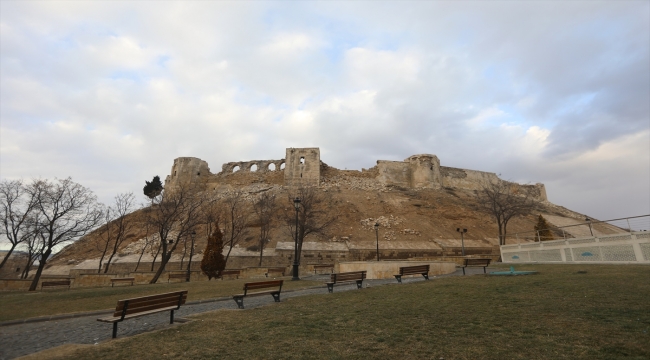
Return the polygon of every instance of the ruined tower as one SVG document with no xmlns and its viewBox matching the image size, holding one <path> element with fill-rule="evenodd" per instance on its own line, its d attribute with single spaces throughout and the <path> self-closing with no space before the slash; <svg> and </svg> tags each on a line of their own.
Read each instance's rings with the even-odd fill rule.
<svg viewBox="0 0 650 360">
<path fill-rule="evenodd" d="M 192 157 L 181 157 L 175 159 L 171 170 L 171 174 L 166 177 L 165 182 L 165 188 L 168 189 L 179 186 L 181 184 L 195 184 L 207 180 L 211 174 L 207 162 L 198 158 Z"/>
<path fill-rule="evenodd" d="M 319 148 L 287 148 L 286 151 L 284 175 L 284 179 L 285 185 L 294 186 L 304 185 L 305 186 L 318 186 L 320 178 L 320 152 Z"/>
</svg>

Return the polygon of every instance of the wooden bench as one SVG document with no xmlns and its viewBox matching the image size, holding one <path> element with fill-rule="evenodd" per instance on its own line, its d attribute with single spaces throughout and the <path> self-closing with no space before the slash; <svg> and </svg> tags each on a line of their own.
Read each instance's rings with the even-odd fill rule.
<svg viewBox="0 0 650 360">
<path fill-rule="evenodd" d="M 171 274 L 170 272 L 168 279 L 168 283 L 169 283 L 171 279 L 181 279 L 186 280 L 187 278 L 187 273 L 183 273 Z"/>
<path fill-rule="evenodd" d="M 131 286 L 133 286 L 135 278 L 131 277 L 127 277 L 129 278 L 114 278 L 110 279 L 111 283 L 112 288 L 113 287 L 115 282 L 131 282 Z"/>
<path fill-rule="evenodd" d="M 237 279 L 241 272 L 241 270 L 235 269 L 226 269 L 221 271 L 220 275 L 223 281 L 223 276 L 226 275 L 235 275 L 236 279 Z"/>
<path fill-rule="evenodd" d="M 181 305 L 185 304 L 187 297 L 187 290 L 173 292 L 122 300 L 118 300 L 115 311 L 112 316 L 104 318 L 97 319 L 97 321 L 104 322 L 113 323 L 113 329 L 112 338 L 116 338 L 117 332 L 117 326 L 118 322 L 137 317 L 166 311 L 170 311 L 170 324 L 174 323 L 174 310 L 178 310 Z"/>
<path fill-rule="evenodd" d="M 317 274 L 317 270 L 319 270 L 330 269 L 330 273 L 333 273 L 334 269 L 334 265 L 332 264 L 324 264 L 320 265 L 314 265 L 314 273 Z"/>
<path fill-rule="evenodd" d="M 284 276 L 285 274 L 286 268 L 284 267 L 278 267 L 276 268 L 268 268 L 267 270 L 266 277 L 270 277 L 272 273 L 273 274 L 279 274 L 280 276 Z"/>
<path fill-rule="evenodd" d="M 424 280 L 429 280 L 428 275 L 430 269 L 430 265 L 419 265 L 417 266 L 399 267 L 399 275 L 394 275 L 398 282 L 402 284 L 401 277 L 407 275 L 416 275 L 420 274 L 426 279 Z"/>
<path fill-rule="evenodd" d="M 354 272 L 350 272 L 334 274 L 331 274 L 330 281 L 326 283 L 329 293 L 333 293 L 333 286 L 338 283 L 356 282 L 358 289 L 361 289 L 363 280 L 366 278 L 366 271 L 358 271 Z"/>
<path fill-rule="evenodd" d="M 44 287 L 63 286 L 68 286 L 68 290 L 69 288 L 70 290 L 71 282 L 70 280 L 57 280 L 53 281 L 43 281 L 41 284 L 41 291 Z"/>
<path fill-rule="evenodd" d="M 237 304 L 239 309 L 244 309 L 243 299 L 247 296 L 252 296 L 265 295 L 269 294 L 273 296 L 275 302 L 280 302 L 280 297 L 281 289 L 283 284 L 283 280 L 277 280 L 273 281 L 267 281 L 259 282 L 245 283 L 243 288 L 244 292 L 243 294 L 233 295 L 233 299 Z M 279 288 L 276 290 L 267 291 L 249 292 L 251 290 L 263 289 L 270 288 L 274 288 L 277 287 Z"/>
<path fill-rule="evenodd" d="M 464 276 L 465 274 L 465 268 L 468 267 L 483 267 L 484 271 L 485 274 L 486 272 L 486 267 L 490 265 L 491 259 L 464 259 L 464 264 L 462 267 Z"/>
</svg>

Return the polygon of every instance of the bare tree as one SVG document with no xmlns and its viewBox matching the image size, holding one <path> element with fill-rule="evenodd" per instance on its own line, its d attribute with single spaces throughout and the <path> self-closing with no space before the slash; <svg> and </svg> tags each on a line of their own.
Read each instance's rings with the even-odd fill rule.
<svg viewBox="0 0 650 360">
<path fill-rule="evenodd" d="M 107 273 L 111 262 L 113 258 L 125 240 L 128 233 L 133 227 L 134 223 L 132 219 L 128 215 L 135 209 L 135 197 L 133 193 L 121 193 L 114 197 L 114 207 L 109 208 L 115 215 L 115 219 L 109 222 L 108 221 L 111 216 L 106 215 L 107 221 L 107 229 L 113 228 L 113 231 L 107 231 L 105 240 L 107 245 L 112 244 L 112 250 L 103 273 Z M 101 260 L 100 262 L 100 270 L 101 268 Z"/>
<path fill-rule="evenodd" d="M 260 250 L 259 266 L 262 266 L 263 254 L 264 248 L 269 241 L 269 237 L 271 228 L 272 221 L 274 217 L 276 208 L 276 197 L 268 191 L 266 191 L 257 196 L 253 201 L 252 204 L 253 209 L 257 217 L 258 224 L 260 225 L 259 242 L 259 252 Z"/>
<path fill-rule="evenodd" d="M 101 219 L 102 212 L 95 196 L 91 190 L 73 182 L 71 178 L 62 179 L 58 179 L 52 182 L 45 180 L 35 180 L 26 188 L 29 195 L 34 198 L 35 204 L 34 210 L 37 214 L 36 229 L 41 241 L 41 247 L 39 251 L 39 266 L 28 291 L 35 291 L 40 277 L 49 257 L 55 247 L 66 242 L 76 240 L 97 226 Z"/>
<path fill-rule="evenodd" d="M 110 245 L 111 233 L 111 223 L 114 217 L 113 208 L 109 207 L 104 210 L 103 217 L 105 225 L 104 231 L 98 234 L 95 243 L 96 247 L 101 253 L 97 273 L 101 273 L 103 261 Z"/>
<path fill-rule="evenodd" d="M 32 221 L 30 223 L 29 237 L 28 235 L 27 238 L 22 244 L 26 247 L 27 252 L 26 263 L 20 277 L 22 279 L 27 279 L 29 275 L 31 268 L 39 255 L 40 243 L 40 238 L 39 234 L 36 230 L 36 222 Z"/>
<path fill-rule="evenodd" d="M 203 202 L 203 198 L 198 190 L 187 185 L 176 187 L 173 191 L 163 191 L 156 197 L 148 220 L 157 233 L 160 244 L 161 257 L 161 263 L 156 273 L 150 282 L 152 284 L 156 283 L 171 258 L 181 239 L 189 235 L 202 221 L 200 213 Z"/>
<path fill-rule="evenodd" d="M 29 225 L 30 217 L 35 206 L 34 197 L 27 192 L 22 180 L 3 180 L 0 184 L 0 220 L 2 223 L 0 230 L 0 236 L 6 238 L 12 245 L 0 264 L 0 269 L 3 267 L 16 247 L 30 237 Z"/>
<path fill-rule="evenodd" d="M 318 192 L 316 187 L 300 187 L 289 193 L 287 206 L 284 210 L 283 219 L 287 230 L 295 242 L 296 240 L 296 217 L 294 205 L 294 199 L 300 199 L 300 205 L 298 209 L 297 230 L 298 253 L 297 260 L 299 265 L 302 246 L 305 238 L 310 235 L 324 235 L 329 227 L 333 225 L 338 219 L 338 213 L 330 197 L 324 196 L 322 192 Z"/>
<path fill-rule="evenodd" d="M 138 261 L 134 270 L 134 272 L 136 272 L 139 266 L 144 253 L 145 253 L 146 249 L 152 245 L 152 240 L 149 236 L 149 226 L 150 226 L 149 222 L 145 222 L 145 241 L 141 249 L 141 253 L 139 257 Z"/>
<path fill-rule="evenodd" d="M 532 187 L 520 185 L 512 182 L 499 180 L 494 182 L 486 181 L 480 184 L 480 189 L 476 191 L 476 198 L 479 210 L 492 216 L 497 222 L 499 234 L 499 244 L 504 246 L 505 242 L 508 222 L 514 217 L 529 214 L 534 208 L 536 204 Z"/>
<path fill-rule="evenodd" d="M 209 195 L 204 192 L 205 199 L 204 203 L 201 209 L 201 215 L 203 222 L 204 227 L 206 231 L 206 238 L 208 238 L 214 233 L 214 229 L 218 228 L 221 218 L 221 205 L 218 200 L 214 195 L 215 194 Z"/>
<path fill-rule="evenodd" d="M 233 247 L 239 243 L 244 237 L 249 217 L 249 213 L 246 208 L 246 203 L 244 199 L 244 191 L 236 190 L 222 201 L 223 213 L 222 218 L 224 233 L 224 246 L 228 246 L 228 251 L 225 258 L 226 264 Z"/>
</svg>

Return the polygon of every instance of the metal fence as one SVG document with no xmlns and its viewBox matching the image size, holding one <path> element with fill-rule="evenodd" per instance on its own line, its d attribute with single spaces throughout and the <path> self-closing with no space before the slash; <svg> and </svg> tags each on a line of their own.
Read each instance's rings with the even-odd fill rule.
<svg viewBox="0 0 650 360">
<path fill-rule="evenodd" d="M 507 234 L 506 243 L 512 243 L 547 242 L 550 240 L 578 238 L 587 237 L 595 237 L 636 232 L 650 231 L 650 215 L 642 215 L 638 216 L 601 221 L 585 218 L 584 222 L 563 226 L 550 226 L 549 228 L 517 233 L 513 235 Z"/>
</svg>

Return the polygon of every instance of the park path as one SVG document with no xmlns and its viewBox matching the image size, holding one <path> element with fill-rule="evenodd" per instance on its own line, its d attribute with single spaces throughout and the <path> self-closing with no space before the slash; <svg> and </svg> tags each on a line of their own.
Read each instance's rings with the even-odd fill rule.
<svg viewBox="0 0 650 360">
<path fill-rule="evenodd" d="M 0 360 L 9 360 L 66 344 L 98 344 L 111 339 L 112 325 L 96 321 L 101 316 L 96 313 L 90 315 L 64 319 L 0 326 Z M 169 312 L 164 312 L 132 319 L 119 323 L 117 338 L 122 338 L 169 327 Z M 237 309 L 236 303 L 229 297 L 200 302 L 188 303 L 175 312 L 175 323 L 182 323 L 185 316 L 223 309 Z M 321 287 L 289 291 L 283 291 L 281 298 L 284 299 L 314 294 L 327 294 L 327 289 L 325 285 Z M 245 299 L 245 308 L 249 309 L 274 303 L 271 296 L 259 296 Z M 364 280 L 364 287 L 371 287 L 390 284 L 397 284 L 395 279 Z M 334 292 L 356 290 L 356 284 L 335 286 Z M 322 281 L 326 282 L 329 278 L 328 274 L 302 278 L 306 280 Z M 424 281 L 423 277 L 402 278 L 403 283 L 408 283 Z M 434 276 L 436 278 L 462 275 L 462 271 L 458 270 L 451 274 Z M 467 269 L 468 275 L 483 273 L 481 269 Z M 111 314 L 109 309 L 105 314 Z"/>
</svg>

